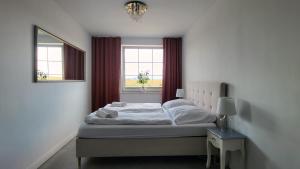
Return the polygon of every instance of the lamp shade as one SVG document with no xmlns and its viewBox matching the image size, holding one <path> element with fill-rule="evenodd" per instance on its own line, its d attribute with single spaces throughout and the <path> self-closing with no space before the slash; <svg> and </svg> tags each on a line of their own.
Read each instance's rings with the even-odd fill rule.
<svg viewBox="0 0 300 169">
<path fill-rule="evenodd" d="M 221 115 L 227 115 L 231 116 L 236 114 L 236 110 L 235 106 L 234 99 L 229 97 L 220 97 L 218 100 L 217 109 L 217 113 Z"/>
<path fill-rule="evenodd" d="M 177 89 L 176 92 L 176 97 L 182 98 L 183 96 L 184 98 L 184 89 Z"/>
</svg>

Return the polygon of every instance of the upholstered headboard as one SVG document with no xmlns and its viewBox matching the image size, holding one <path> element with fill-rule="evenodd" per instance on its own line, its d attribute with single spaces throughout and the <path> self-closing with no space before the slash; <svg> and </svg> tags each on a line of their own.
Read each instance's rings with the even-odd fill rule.
<svg viewBox="0 0 300 169">
<path fill-rule="evenodd" d="M 212 113 L 216 113 L 217 103 L 219 97 L 222 97 L 227 96 L 228 90 L 228 86 L 226 83 L 214 82 L 191 82 L 187 84 L 186 89 L 186 99 L 193 101 L 195 104 Z"/>
</svg>

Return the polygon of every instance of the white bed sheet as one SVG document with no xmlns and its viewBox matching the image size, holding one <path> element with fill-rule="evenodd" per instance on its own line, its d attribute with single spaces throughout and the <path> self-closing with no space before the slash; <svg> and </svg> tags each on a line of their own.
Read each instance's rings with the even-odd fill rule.
<svg viewBox="0 0 300 169">
<path fill-rule="evenodd" d="M 177 137 L 198 136 L 206 136 L 207 128 L 210 127 L 216 127 L 215 123 L 204 123 L 200 124 L 182 125 L 125 125 L 92 125 L 84 123 L 80 127 L 78 134 L 78 138 L 163 138 Z"/>
</svg>

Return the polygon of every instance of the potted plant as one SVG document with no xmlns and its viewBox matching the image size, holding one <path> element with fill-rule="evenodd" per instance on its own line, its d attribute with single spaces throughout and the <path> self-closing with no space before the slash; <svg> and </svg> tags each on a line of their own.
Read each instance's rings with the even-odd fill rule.
<svg viewBox="0 0 300 169">
<path fill-rule="evenodd" d="M 40 80 L 47 80 L 47 74 L 39 70 L 37 72 L 37 79 Z"/>
<path fill-rule="evenodd" d="M 144 92 L 145 88 L 145 84 L 147 84 L 150 79 L 149 76 L 149 72 L 145 72 L 144 74 L 144 72 L 140 72 L 138 75 L 137 79 L 138 78 L 137 84 L 138 83 L 139 85 L 140 83 L 143 90 Z"/>
</svg>

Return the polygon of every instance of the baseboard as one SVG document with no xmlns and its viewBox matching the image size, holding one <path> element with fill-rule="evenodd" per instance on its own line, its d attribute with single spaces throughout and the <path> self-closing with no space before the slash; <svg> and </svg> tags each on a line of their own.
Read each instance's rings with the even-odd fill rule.
<svg viewBox="0 0 300 169">
<path fill-rule="evenodd" d="M 39 167 L 50 158 L 64 146 L 69 142 L 76 136 L 77 132 L 73 132 L 73 133 L 66 137 L 65 139 L 58 143 L 47 152 L 43 155 L 36 161 L 32 163 L 29 167 L 26 168 L 29 169 L 37 169 Z"/>
</svg>

